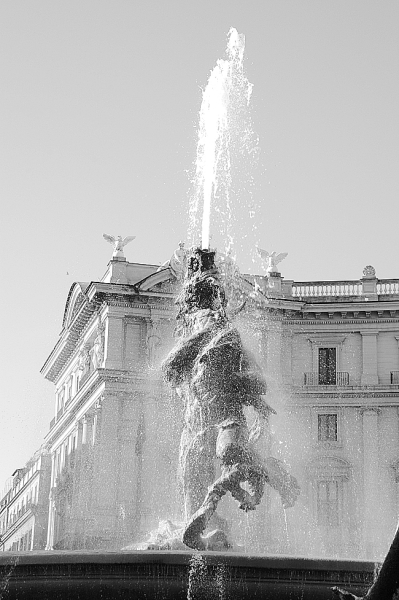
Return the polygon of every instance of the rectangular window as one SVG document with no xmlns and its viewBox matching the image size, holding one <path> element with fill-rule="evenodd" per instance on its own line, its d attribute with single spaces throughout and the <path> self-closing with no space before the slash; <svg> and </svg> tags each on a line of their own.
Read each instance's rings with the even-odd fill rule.
<svg viewBox="0 0 399 600">
<path fill-rule="evenodd" d="M 338 481 L 335 480 L 317 481 L 317 508 L 318 526 L 339 527 L 339 516 Z"/>
<path fill-rule="evenodd" d="M 337 418 L 337 414 L 318 414 L 318 441 L 324 442 L 325 441 L 338 441 Z"/>
<path fill-rule="evenodd" d="M 336 348 L 319 348 L 319 358 L 318 362 L 319 370 L 319 385 L 336 385 Z"/>
</svg>

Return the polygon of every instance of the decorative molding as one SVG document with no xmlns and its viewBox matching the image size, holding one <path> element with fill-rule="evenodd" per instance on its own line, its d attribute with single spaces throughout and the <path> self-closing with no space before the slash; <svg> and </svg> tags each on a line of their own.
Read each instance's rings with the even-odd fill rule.
<svg viewBox="0 0 399 600">
<path fill-rule="evenodd" d="M 314 325 L 320 326 L 321 325 L 331 325 L 331 320 L 301 319 L 285 319 L 284 322 L 290 325 L 305 325 L 309 326 Z M 344 324 L 346 325 L 348 324 L 365 325 L 365 320 L 357 319 L 347 318 L 344 320 L 340 319 L 334 320 L 334 325 Z M 399 325 L 399 317 L 397 318 L 386 318 L 382 321 L 377 319 L 371 319 L 367 320 L 367 324 L 373 323 L 374 324 L 378 324 L 395 323 Z"/>
<path fill-rule="evenodd" d="M 366 407 L 361 407 L 359 412 L 363 417 L 365 413 L 376 413 L 377 416 L 381 414 L 381 408 L 376 406 L 364 406 Z"/>
<path fill-rule="evenodd" d="M 311 478 L 315 480 L 324 478 L 335 479 L 340 479 L 347 481 L 351 478 L 352 466 L 346 459 L 332 455 L 322 455 L 313 459 L 308 463 L 307 470 Z"/>
</svg>

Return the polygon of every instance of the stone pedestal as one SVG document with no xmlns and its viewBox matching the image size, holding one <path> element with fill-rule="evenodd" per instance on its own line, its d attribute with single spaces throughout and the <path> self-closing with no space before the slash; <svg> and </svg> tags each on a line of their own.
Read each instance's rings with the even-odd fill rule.
<svg viewBox="0 0 399 600">
<path fill-rule="evenodd" d="M 267 274 L 267 291 L 269 295 L 276 296 L 280 296 L 282 293 L 282 281 L 281 274 L 277 272 L 271 272 Z"/>
<path fill-rule="evenodd" d="M 113 257 L 108 266 L 107 282 L 111 283 L 124 284 L 128 283 L 127 274 L 127 266 L 128 264 L 125 257 Z"/>
<path fill-rule="evenodd" d="M 362 296 L 369 301 L 378 301 L 377 286 L 377 279 L 374 274 L 374 276 L 370 275 L 371 276 L 365 276 L 361 279 L 362 287 Z"/>
</svg>

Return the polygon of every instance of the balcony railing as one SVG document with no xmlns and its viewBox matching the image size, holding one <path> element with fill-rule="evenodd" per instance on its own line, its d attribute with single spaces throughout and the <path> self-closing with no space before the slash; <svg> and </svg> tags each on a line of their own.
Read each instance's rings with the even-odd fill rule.
<svg viewBox="0 0 399 600">
<path fill-rule="evenodd" d="M 318 372 L 304 372 L 304 385 L 309 386 L 325 385 L 348 386 L 349 384 L 349 372 L 336 372 L 335 377 L 328 383 L 324 381 Z"/>
<path fill-rule="evenodd" d="M 394 384 L 399 385 L 399 371 L 391 371 L 390 376 L 390 380 L 391 384 Z"/>
</svg>

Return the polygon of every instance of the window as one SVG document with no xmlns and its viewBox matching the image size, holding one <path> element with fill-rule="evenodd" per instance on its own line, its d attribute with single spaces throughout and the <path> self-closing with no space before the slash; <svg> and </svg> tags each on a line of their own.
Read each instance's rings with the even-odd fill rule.
<svg viewBox="0 0 399 600">
<path fill-rule="evenodd" d="M 317 517 L 319 526 L 335 527 L 339 527 L 339 497 L 338 480 L 321 480 L 317 482 Z"/>
<path fill-rule="evenodd" d="M 328 442 L 334 441 L 335 443 L 338 439 L 337 414 L 318 414 L 318 441 L 323 442 L 330 441 Z"/>
<path fill-rule="evenodd" d="M 329 347 L 325 348 L 321 347 L 318 353 L 318 361 L 319 383 L 321 385 L 336 385 L 336 362 L 337 364 L 336 355 L 336 347 Z"/>
</svg>

